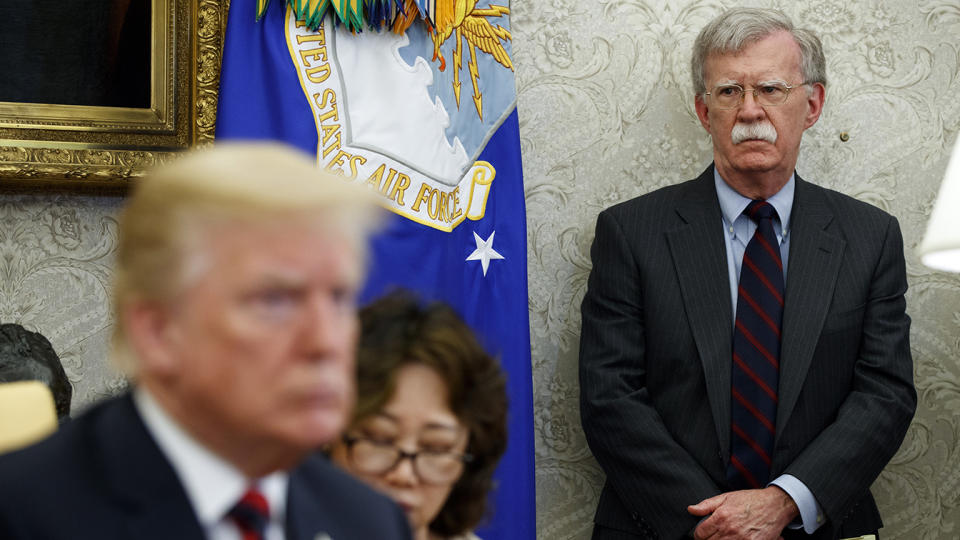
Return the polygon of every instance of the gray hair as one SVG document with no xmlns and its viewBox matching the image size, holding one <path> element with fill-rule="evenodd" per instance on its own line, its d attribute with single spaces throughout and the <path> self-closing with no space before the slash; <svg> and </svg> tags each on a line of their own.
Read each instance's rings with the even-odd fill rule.
<svg viewBox="0 0 960 540">
<path fill-rule="evenodd" d="M 800 69 L 805 83 L 820 83 L 826 86 L 826 65 L 821 42 L 813 31 L 795 27 L 789 17 L 779 10 L 754 8 L 733 8 L 716 17 L 703 28 L 695 40 L 691 61 L 691 72 L 694 91 L 699 96 L 706 92 L 704 66 L 709 55 L 715 53 L 725 54 L 734 53 L 778 31 L 787 31 L 793 36 L 801 51 Z"/>
</svg>

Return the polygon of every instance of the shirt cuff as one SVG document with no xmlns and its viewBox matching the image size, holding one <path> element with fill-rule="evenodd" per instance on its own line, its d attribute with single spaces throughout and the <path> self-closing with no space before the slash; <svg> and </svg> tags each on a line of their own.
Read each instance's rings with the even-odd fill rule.
<svg viewBox="0 0 960 540">
<path fill-rule="evenodd" d="M 790 496 L 796 504 L 799 510 L 801 523 L 795 521 L 787 527 L 791 529 L 803 529 L 807 534 L 811 534 L 821 526 L 825 519 L 821 508 L 812 493 L 802 481 L 792 475 L 783 474 L 771 482 L 771 485 L 776 485 Z"/>
</svg>

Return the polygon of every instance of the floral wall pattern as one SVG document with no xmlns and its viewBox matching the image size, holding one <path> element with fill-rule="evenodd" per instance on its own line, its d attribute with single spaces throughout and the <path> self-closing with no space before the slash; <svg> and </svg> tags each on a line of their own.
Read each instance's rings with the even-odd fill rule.
<svg viewBox="0 0 960 540">
<path fill-rule="evenodd" d="M 125 386 L 122 378 L 113 371 L 107 362 L 112 321 L 109 296 L 113 253 L 116 246 L 116 214 L 120 199 L 65 196 L 0 195 L 0 323 L 14 322 L 48 337 L 74 387 L 73 408 L 75 412 L 99 398 L 115 393 Z"/>
<path fill-rule="evenodd" d="M 589 539 L 594 507 L 604 477 L 584 441 L 578 414 L 577 359 L 580 303 L 590 269 L 589 250 L 597 212 L 612 204 L 697 175 L 711 159 L 710 142 L 694 115 L 688 60 L 691 43 L 701 27 L 724 8 L 739 4 L 777 7 L 821 34 L 827 52 L 829 85 L 824 116 L 806 134 L 798 168 L 804 177 L 879 206 L 898 217 L 904 232 L 910 288 L 908 295 L 916 383 L 920 399 L 917 415 L 900 451 L 873 487 L 885 519 L 884 538 L 911 540 L 951 539 L 960 536 L 960 276 L 934 272 L 922 266 L 915 255 L 954 141 L 960 129 L 960 4 L 955 0 L 819 0 L 735 2 L 723 0 L 513 0 L 512 21 L 527 199 L 530 326 L 533 346 L 538 538 L 551 539 Z M 120 198 L 0 194 L 0 321 L 20 323 L 49 337 L 75 386 L 75 410 L 124 386 L 107 363 L 110 330 L 109 285 Z"/>
</svg>

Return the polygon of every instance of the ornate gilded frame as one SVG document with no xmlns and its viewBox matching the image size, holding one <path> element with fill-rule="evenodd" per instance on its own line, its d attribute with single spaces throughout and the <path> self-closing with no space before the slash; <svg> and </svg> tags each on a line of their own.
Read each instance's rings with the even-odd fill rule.
<svg viewBox="0 0 960 540">
<path fill-rule="evenodd" d="M 217 105 L 222 46 L 229 0 L 152 0 L 152 20 L 151 107 L 142 109 L 113 107 L 11 103 L 0 102 L 0 189 L 39 191 L 57 189 L 105 191 L 126 190 L 130 180 L 142 175 L 149 167 L 193 146 L 207 144 L 213 140 Z"/>
</svg>

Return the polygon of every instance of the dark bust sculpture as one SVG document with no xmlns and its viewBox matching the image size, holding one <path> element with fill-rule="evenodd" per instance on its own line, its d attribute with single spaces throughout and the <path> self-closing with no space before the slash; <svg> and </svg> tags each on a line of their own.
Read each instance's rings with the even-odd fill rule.
<svg viewBox="0 0 960 540">
<path fill-rule="evenodd" d="M 57 354 L 48 340 L 41 334 L 29 331 L 17 324 L 0 324 L 0 383 L 33 380 L 41 381 L 47 385 L 53 394 L 57 415 L 61 422 L 69 416 L 72 393 L 72 388 Z"/>
</svg>

